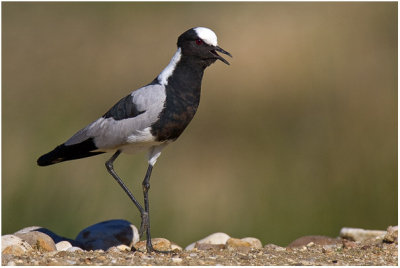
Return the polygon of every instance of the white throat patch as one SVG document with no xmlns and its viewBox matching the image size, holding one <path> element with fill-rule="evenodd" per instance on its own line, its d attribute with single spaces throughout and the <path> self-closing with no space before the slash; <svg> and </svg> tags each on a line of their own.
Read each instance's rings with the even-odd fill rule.
<svg viewBox="0 0 400 268">
<path fill-rule="evenodd" d="M 178 49 L 172 58 L 170 62 L 166 68 L 159 74 L 158 79 L 159 83 L 163 85 L 167 85 L 168 83 L 168 79 L 172 74 L 175 69 L 177 64 L 179 61 L 181 57 L 181 48 L 178 48 Z"/>
<path fill-rule="evenodd" d="M 211 30 L 207 28 L 203 27 L 196 27 L 198 28 L 194 28 L 194 30 L 198 36 L 200 38 L 206 43 L 213 46 L 217 46 L 217 37 L 215 33 Z"/>
</svg>

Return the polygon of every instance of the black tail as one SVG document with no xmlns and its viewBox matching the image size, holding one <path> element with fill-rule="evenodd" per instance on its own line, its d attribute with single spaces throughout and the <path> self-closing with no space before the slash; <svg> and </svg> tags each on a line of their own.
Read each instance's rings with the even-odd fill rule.
<svg viewBox="0 0 400 268">
<path fill-rule="evenodd" d="M 105 152 L 92 152 L 98 149 L 95 145 L 92 138 L 90 138 L 78 144 L 68 145 L 63 144 L 56 147 L 55 149 L 48 153 L 43 155 L 36 161 L 39 166 L 46 166 L 69 160 L 78 159 L 92 156 L 103 153 Z"/>
</svg>

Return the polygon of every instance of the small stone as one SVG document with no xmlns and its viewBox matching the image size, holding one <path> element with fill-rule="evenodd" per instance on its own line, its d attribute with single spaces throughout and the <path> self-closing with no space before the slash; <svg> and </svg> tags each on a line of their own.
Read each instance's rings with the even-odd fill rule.
<svg viewBox="0 0 400 268">
<path fill-rule="evenodd" d="M 346 239 L 353 241 L 362 241 L 370 239 L 383 239 L 386 234 L 386 231 L 376 230 L 367 230 L 359 228 L 349 228 L 345 227 L 341 229 L 340 233 L 340 237 Z"/>
<path fill-rule="evenodd" d="M 177 257 L 172 257 L 172 262 L 177 263 L 179 263 L 183 261 L 181 258 Z"/>
<path fill-rule="evenodd" d="M 71 243 L 67 241 L 61 241 L 59 242 L 55 245 L 58 252 L 59 251 L 65 251 L 69 248 L 72 247 Z"/>
<path fill-rule="evenodd" d="M 384 237 L 383 241 L 387 243 L 393 243 L 398 244 L 398 226 L 390 226 L 387 228 L 387 232 Z"/>
<path fill-rule="evenodd" d="M 117 248 L 118 250 L 123 251 L 131 251 L 131 247 L 129 247 L 126 245 L 118 245 Z"/>
<path fill-rule="evenodd" d="M 67 263 L 71 265 L 76 265 L 76 261 L 74 260 L 66 260 Z"/>
<path fill-rule="evenodd" d="M 262 248 L 262 244 L 260 240 L 256 238 L 252 237 L 246 237 L 241 239 L 241 240 L 249 243 L 251 244 L 249 245 L 253 248 Z"/>
<path fill-rule="evenodd" d="M 331 253 L 334 251 L 330 248 L 325 246 L 323 246 L 321 251 L 323 252 L 321 253 Z"/>
<path fill-rule="evenodd" d="M 82 244 L 82 248 L 86 250 L 92 250 L 101 249 L 106 250 L 111 247 L 115 246 L 124 245 L 130 247 L 134 244 L 139 241 L 139 236 L 137 228 L 129 222 L 125 220 L 110 220 L 95 224 L 86 228 L 80 232 L 76 238 L 76 241 Z"/>
<path fill-rule="evenodd" d="M 240 239 L 235 238 L 231 238 L 227 240 L 226 245 L 228 249 L 229 250 L 233 250 L 244 253 L 248 253 L 251 249 L 251 244 L 248 242 L 244 241 Z"/>
<path fill-rule="evenodd" d="M 196 244 L 198 245 L 201 244 L 210 244 L 215 245 L 220 244 L 225 245 L 230 236 L 224 233 L 220 232 L 216 233 L 214 233 L 200 240 L 189 245 L 184 249 L 187 250 L 191 250 L 195 248 Z"/>
<path fill-rule="evenodd" d="M 305 246 L 312 242 L 316 245 L 328 245 L 340 243 L 340 240 L 333 238 L 325 236 L 319 236 L 314 235 L 310 236 L 304 236 L 297 239 L 292 242 L 287 246 L 288 248 L 301 247 Z"/>
<path fill-rule="evenodd" d="M 78 247 L 73 246 L 69 248 L 65 251 L 69 252 L 82 251 L 84 250 Z"/>
<path fill-rule="evenodd" d="M 182 251 L 183 250 L 182 247 L 181 247 L 175 243 L 173 242 L 171 242 L 171 250 L 174 251 Z"/>
<path fill-rule="evenodd" d="M 226 245 L 227 245 L 229 249 L 230 248 L 247 247 L 251 247 L 251 244 L 248 242 L 244 241 L 240 239 L 235 238 L 231 238 L 227 240 Z"/>
<path fill-rule="evenodd" d="M 16 233 L 14 234 L 29 243 L 33 248 L 37 248 L 38 250 L 48 252 L 57 250 L 56 246 L 52 238 L 46 234 L 38 231 L 29 231 L 31 232 L 21 233 Z"/>
<path fill-rule="evenodd" d="M 164 238 L 154 238 L 151 240 L 154 249 L 160 251 L 170 251 L 172 250 L 170 241 Z M 146 240 L 145 240 L 137 242 L 134 246 L 134 248 L 139 251 L 144 252 L 146 251 Z"/>
<path fill-rule="evenodd" d="M 214 244 L 202 243 L 200 244 L 196 243 L 194 248 L 193 251 L 194 249 L 201 250 L 208 250 L 212 249 L 219 250 L 224 249 L 226 248 L 225 244 Z"/>
<path fill-rule="evenodd" d="M 26 251 L 19 245 L 11 245 L 9 246 L 4 248 L 4 250 L 2 250 L 2 254 L 7 254 L 15 256 L 19 256 L 23 255 Z"/>
<path fill-rule="evenodd" d="M 357 243 L 353 241 L 351 241 L 344 239 L 342 243 L 344 248 L 347 249 L 349 249 L 357 247 Z"/>
<path fill-rule="evenodd" d="M 8 254 L 12 255 L 19 256 L 23 254 L 28 251 L 32 250 L 32 246 L 28 243 L 20 238 L 14 235 L 3 235 L 2 238 L 1 247 L 2 245 L 2 254 Z"/>
<path fill-rule="evenodd" d="M 109 253 L 120 253 L 120 250 L 115 246 L 108 248 L 106 252 Z"/>
<path fill-rule="evenodd" d="M 106 256 L 102 256 L 104 255 L 97 257 L 98 260 L 103 262 L 107 259 Z"/>
<path fill-rule="evenodd" d="M 286 248 L 278 246 L 279 245 L 271 244 L 267 244 L 263 247 L 268 250 L 279 251 L 286 251 Z"/>
</svg>

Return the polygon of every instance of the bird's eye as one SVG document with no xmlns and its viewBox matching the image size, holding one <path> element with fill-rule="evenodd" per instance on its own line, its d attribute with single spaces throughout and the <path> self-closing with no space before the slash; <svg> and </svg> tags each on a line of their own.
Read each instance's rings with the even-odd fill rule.
<svg viewBox="0 0 400 268">
<path fill-rule="evenodd" d="M 198 45 L 202 45 L 203 44 L 203 40 L 199 39 L 196 39 L 196 44 Z"/>
</svg>

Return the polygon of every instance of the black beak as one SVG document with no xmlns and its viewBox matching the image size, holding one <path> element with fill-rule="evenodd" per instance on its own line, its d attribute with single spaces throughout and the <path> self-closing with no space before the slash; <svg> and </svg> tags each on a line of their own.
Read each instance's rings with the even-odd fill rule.
<svg viewBox="0 0 400 268">
<path fill-rule="evenodd" d="M 214 56 L 215 58 L 220 60 L 225 63 L 225 64 L 230 65 L 229 62 L 222 57 L 217 53 L 217 51 L 229 56 L 232 57 L 232 55 L 228 52 L 218 46 L 215 46 L 217 47 L 213 47 L 215 48 L 211 50 L 211 52 Z"/>
</svg>

